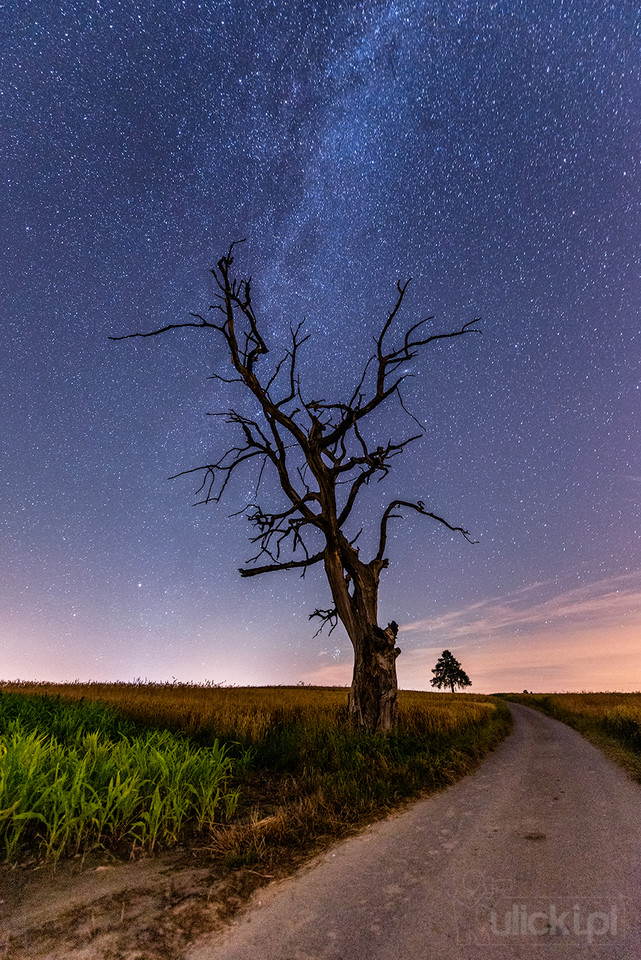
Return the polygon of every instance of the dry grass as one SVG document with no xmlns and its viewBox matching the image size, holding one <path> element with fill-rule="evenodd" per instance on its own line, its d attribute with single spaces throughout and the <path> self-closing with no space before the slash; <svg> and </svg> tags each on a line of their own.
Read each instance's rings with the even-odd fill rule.
<svg viewBox="0 0 641 960">
<path fill-rule="evenodd" d="M 170 683 L 79 683 L 59 684 L 15 681 L 0 684 L 0 690 L 38 696 L 55 696 L 72 703 L 82 699 L 100 703 L 116 709 L 135 722 L 149 726 L 166 728 L 202 738 L 210 734 L 215 738 L 240 742 L 245 746 L 257 746 L 283 725 L 302 722 L 309 727 L 337 729 L 346 725 L 348 689 L 298 686 L 240 687 Z M 453 732 L 470 723 L 478 723 L 494 714 L 496 707 L 490 698 L 466 694 L 425 693 L 414 691 L 401 691 L 399 695 L 399 733 L 424 735 Z"/>
</svg>

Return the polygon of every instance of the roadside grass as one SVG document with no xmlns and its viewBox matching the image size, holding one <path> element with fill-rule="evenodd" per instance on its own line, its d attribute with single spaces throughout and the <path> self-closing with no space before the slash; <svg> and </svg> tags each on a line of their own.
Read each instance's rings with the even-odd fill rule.
<svg viewBox="0 0 641 960">
<path fill-rule="evenodd" d="M 231 870 L 243 869 L 263 878 L 283 873 L 324 845 L 387 813 L 404 801 L 449 785 L 470 771 L 509 731 L 512 722 L 506 704 L 494 698 L 465 694 L 400 692 L 398 729 L 388 737 L 360 735 L 347 721 L 347 689 L 337 688 L 283 687 L 245 688 L 172 684 L 33 684 L 17 682 L 0 684 L 0 838 L 7 862 L 29 855 L 45 860 L 102 847 L 136 854 L 187 843 L 197 848 L 198 855 Z M 117 793 L 122 807 L 131 806 L 130 818 L 115 814 Z M 42 807 L 47 797 L 59 798 L 55 813 Z"/>
<path fill-rule="evenodd" d="M 571 726 L 604 751 L 616 762 L 625 768 L 637 781 L 641 782 L 641 693 L 569 693 L 565 694 L 554 694 L 504 695 L 509 699 L 537 709 Z"/>
</svg>

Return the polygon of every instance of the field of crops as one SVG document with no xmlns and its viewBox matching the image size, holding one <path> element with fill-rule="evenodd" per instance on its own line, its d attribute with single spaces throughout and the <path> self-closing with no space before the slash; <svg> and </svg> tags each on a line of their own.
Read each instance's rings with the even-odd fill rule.
<svg viewBox="0 0 641 960">
<path fill-rule="evenodd" d="M 404 798 L 451 783 L 470 769 L 510 729 L 507 708 L 490 698 L 475 695 L 401 692 L 399 729 L 389 738 L 359 734 L 347 721 L 347 689 L 299 687 L 235 688 L 173 684 L 28 684 L 0 683 L 0 847 L 7 862 L 31 856 L 47 860 L 100 847 L 148 851 L 200 834 L 231 863 L 256 863 L 272 856 L 275 846 L 304 849 L 316 836 L 341 835 L 348 825 L 388 809 Z"/>
<path fill-rule="evenodd" d="M 70 702 L 81 700 L 94 701 L 116 709 L 134 722 L 174 730 L 206 740 L 208 736 L 242 743 L 246 747 L 259 745 L 285 725 L 303 723 L 307 729 L 343 729 L 346 721 L 348 692 L 346 688 L 294 687 L 228 687 L 173 683 L 86 683 L 56 684 L 15 682 L 0 685 L 0 689 L 38 696 L 49 694 Z M 399 695 L 399 731 L 403 734 L 429 735 L 436 733 L 448 734 L 464 726 L 481 722 L 496 711 L 494 703 L 485 696 L 401 691 Z"/>
<path fill-rule="evenodd" d="M 32 697 L 4 692 L 0 697 L 0 848 L 6 861 L 13 861 L 28 851 L 47 861 L 103 845 L 129 844 L 130 848 L 151 851 L 157 846 L 175 843 L 188 824 L 200 832 L 217 820 L 232 816 L 238 800 L 238 789 L 229 786 L 234 764 L 226 748 L 217 742 L 202 748 L 167 730 L 137 730 L 132 722 L 103 707 L 82 701 L 70 705 L 52 697 Z"/>
</svg>

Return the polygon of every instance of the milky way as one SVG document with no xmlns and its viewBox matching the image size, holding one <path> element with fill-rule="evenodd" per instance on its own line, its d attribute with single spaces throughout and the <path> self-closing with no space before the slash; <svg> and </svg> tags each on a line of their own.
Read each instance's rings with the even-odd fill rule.
<svg viewBox="0 0 641 960">
<path fill-rule="evenodd" d="M 218 455 L 235 439 L 207 415 L 230 404 L 225 388 L 208 377 L 226 369 L 222 344 L 195 331 L 115 344 L 109 336 L 176 323 L 211 302 L 211 267 L 232 240 L 247 237 L 236 265 L 253 276 L 257 310 L 276 354 L 288 327 L 305 317 L 309 334 L 302 370 L 309 391 L 344 396 L 395 298 L 396 281 L 412 278 L 399 328 L 430 314 L 441 331 L 480 316 L 483 335 L 437 344 L 411 366 L 405 404 L 426 429 L 380 487 L 367 491 L 359 517 L 365 544 L 382 505 L 400 494 L 471 530 L 476 546 L 415 515 L 395 522 L 381 595 L 381 620 L 401 623 L 399 677 L 403 686 L 428 687 L 429 669 L 445 645 L 454 649 L 477 688 L 641 688 L 641 552 L 639 546 L 641 471 L 641 330 L 639 300 L 641 69 L 638 11 L 633 3 L 554 0 L 486 2 L 164 2 L 14 2 L 2 3 L 0 86 L 0 241 L 2 248 L 2 562 L 0 633 L 3 677 L 214 680 L 220 682 L 349 682 L 351 655 L 345 635 L 315 636 L 306 615 L 331 599 L 320 573 L 239 580 L 237 569 L 252 553 L 243 518 L 229 518 L 248 498 L 256 477 L 243 476 L 225 504 L 196 508 L 194 482 L 166 478 Z M 391 404 L 374 431 L 384 442 L 410 425 Z"/>
</svg>

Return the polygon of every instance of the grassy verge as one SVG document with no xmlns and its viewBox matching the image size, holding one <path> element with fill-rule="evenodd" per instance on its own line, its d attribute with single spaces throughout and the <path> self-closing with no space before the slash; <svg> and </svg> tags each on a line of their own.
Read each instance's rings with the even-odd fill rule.
<svg viewBox="0 0 641 960">
<path fill-rule="evenodd" d="M 481 696 L 402 692 L 398 730 L 388 738 L 359 735 L 347 722 L 347 691 L 329 688 L 229 688 L 142 684 L 1 685 L 0 768 L 4 792 L 0 793 L 1 838 L 8 861 L 24 856 L 57 857 L 102 846 L 129 853 L 191 843 L 226 868 L 244 867 L 264 876 L 304 858 L 321 845 L 398 806 L 399 802 L 448 785 L 468 772 L 509 732 L 510 716 L 503 702 Z M 43 797 L 54 804 L 45 810 Z"/>
<path fill-rule="evenodd" d="M 604 751 L 614 760 L 626 769 L 637 780 L 641 783 L 641 693 L 584 693 L 580 694 L 547 694 L 509 695 L 508 699 L 533 707 L 571 726 Z"/>
<path fill-rule="evenodd" d="M 412 798 L 446 787 L 474 769 L 483 757 L 509 732 L 511 720 L 503 705 L 490 702 L 465 702 L 464 697 L 449 698 L 436 694 L 405 696 L 398 731 L 390 738 L 358 735 L 343 722 L 332 727 L 299 721 L 284 725 L 256 749 L 256 765 L 247 778 L 237 820 L 218 829 L 211 843 L 227 862 L 249 864 L 270 874 L 288 859 L 300 860 L 332 839 L 345 836 L 364 823 L 373 821 Z"/>
</svg>

